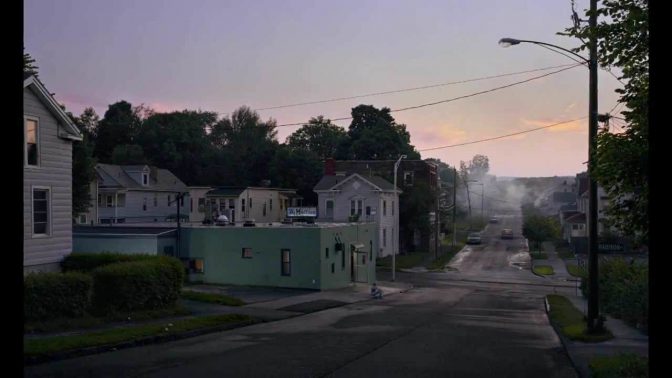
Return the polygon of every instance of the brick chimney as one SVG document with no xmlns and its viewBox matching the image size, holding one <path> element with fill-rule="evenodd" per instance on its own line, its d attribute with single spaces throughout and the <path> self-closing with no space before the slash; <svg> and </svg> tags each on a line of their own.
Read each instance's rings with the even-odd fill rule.
<svg viewBox="0 0 672 378">
<path fill-rule="evenodd" d="M 324 171 L 324 175 L 329 176 L 334 176 L 335 174 L 335 160 L 332 158 L 328 158 L 325 160 Z"/>
</svg>

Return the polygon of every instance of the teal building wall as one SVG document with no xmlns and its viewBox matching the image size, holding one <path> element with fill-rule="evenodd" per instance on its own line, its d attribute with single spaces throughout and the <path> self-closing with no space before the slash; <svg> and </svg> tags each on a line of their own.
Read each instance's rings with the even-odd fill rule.
<svg viewBox="0 0 672 378">
<path fill-rule="evenodd" d="M 375 223 L 355 223 L 302 226 L 214 227 L 200 226 L 182 228 L 180 257 L 192 259 L 203 259 L 203 273 L 190 274 L 191 279 L 207 283 L 313 289 L 318 290 L 333 289 L 347 286 L 354 281 L 372 284 L 375 280 L 375 252 L 377 248 Z M 282 249 L 289 249 L 291 253 L 291 266 L 289 275 L 282 275 Z M 243 248 L 252 248 L 251 258 L 243 257 Z M 353 244 L 362 245 L 361 253 L 353 252 Z M 336 246 L 340 242 L 344 247 L 338 252 Z"/>
</svg>

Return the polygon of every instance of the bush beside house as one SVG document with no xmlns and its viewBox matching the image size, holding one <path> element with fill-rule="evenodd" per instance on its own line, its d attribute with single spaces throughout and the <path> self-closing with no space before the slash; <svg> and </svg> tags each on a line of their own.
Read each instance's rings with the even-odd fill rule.
<svg viewBox="0 0 672 378">
<path fill-rule="evenodd" d="M 99 267 L 115 263 L 149 260 L 158 258 L 156 256 L 145 254 L 124 254 L 108 252 L 103 253 L 72 253 L 65 257 L 61 264 L 62 270 L 65 272 L 73 271 L 90 272 Z"/>
<path fill-rule="evenodd" d="M 77 317 L 85 315 L 90 303 L 91 291 L 93 281 L 91 276 L 83 273 L 75 272 L 67 273 L 35 273 L 27 275 L 24 281 L 24 316 L 27 320 L 36 321 L 59 317 Z"/>
<path fill-rule="evenodd" d="M 160 257 L 152 260 L 115 263 L 97 268 L 92 272 L 93 280 L 93 288 L 92 307 L 95 313 L 101 314 L 125 311 L 147 310 L 164 308 L 175 304 L 180 295 L 184 274 L 184 268 L 181 262 L 175 259 L 166 257 Z"/>
<path fill-rule="evenodd" d="M 87 254 L 79 253 L 68 256 L 63 262 L 64 273 L 35 273 L 27 275 L 24 280 L 24 310 L 26 321 L 37 321 L 56 318 L 76 318 L 92 313 L 99 315 L 108 315 L 116 312 L 161 309 L 173 306 L 179 298 L 185 274 L 183 264 L 175 258 L 164 256 L 106 254 Z"/>
</svg>

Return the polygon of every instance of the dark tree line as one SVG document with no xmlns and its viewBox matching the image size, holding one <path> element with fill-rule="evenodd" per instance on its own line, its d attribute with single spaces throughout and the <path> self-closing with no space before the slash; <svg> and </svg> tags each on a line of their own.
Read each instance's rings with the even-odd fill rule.
<svg viewBox="0 0 672 378">
<path fill-rule="evenodd" d="M 88 108 L 78 117 L 72 117 L 85 135 L 85 141 L 76 145 L 73 162 L 77 179 L 74 183 L 74 214 L 84 211 L 88 202 L 88 184 L 93 178 L 93 167 L 96 162 L 122 165 L 149 164 L 169 170 L 188 185 L 235 186 L 266 186 L 295 188 L 307 204 L 315 204 L 318 196 L 311 190 L 323 175 L 323 160 L 331 156 L 337 159 L 395 159 L 401 154 L 406 154 L 409 159 L 419 159 L 420 155 L 410 143 L 410 136 L 405 125 L 396 123 L 388 108 L 378 109 L 369 105 L 361 105 L 352 109 L 353 121 L 347 131 L 321 116 L 312 119 L 288 137 L 285 143 L 278 142 L 276 120 L 262 120 L 258 113 L 245 106 L 238 108 L 229 116 L 220 117 L 214 112 L 188 110 L 158 113 L 142 105 L 136 107 L 124 100 L 110 105 L 101 120 L 92 108 Z M 414 197 L 422 198 L 417 192 Z"/>
</svg>

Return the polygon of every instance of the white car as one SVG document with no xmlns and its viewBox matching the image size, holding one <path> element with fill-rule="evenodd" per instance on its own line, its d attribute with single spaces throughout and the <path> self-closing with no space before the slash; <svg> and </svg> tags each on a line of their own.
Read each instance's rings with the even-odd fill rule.
<svg viewBox="0 0 672 378">
<path fill-rule="evenodd" d="M 227 216 L 225 215 L 219 215 L 216 220 L 216 223 L 219 224 L 228 224 L 229 222 L 229 220 Z"/>
</svg>

